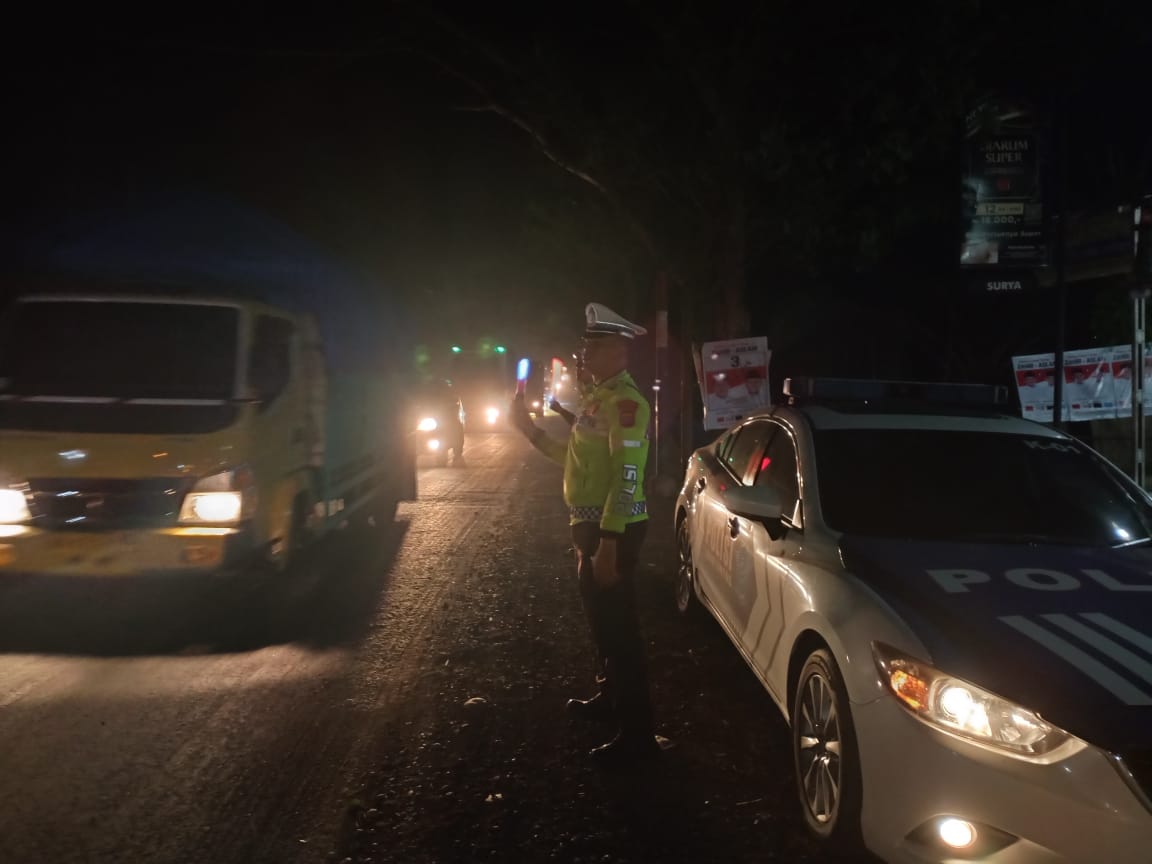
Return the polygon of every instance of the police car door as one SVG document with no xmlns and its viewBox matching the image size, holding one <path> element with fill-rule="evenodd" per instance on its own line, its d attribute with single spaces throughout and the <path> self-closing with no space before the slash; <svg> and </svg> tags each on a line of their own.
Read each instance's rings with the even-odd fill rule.
<svg viewBox="0 0 1152 864">
<path fill-rule="evenodd" d="M 734 641 L 738 641 L 745 623 L 738 613 L 747 603 L 746 593 L 752 581 L 752 545 L 749 541 L 748 520 L 737 517 L 728 510 L 724 502 L 724 494 L 730 487 L 743 485 L 753 477 L 757 460 L 762 452 L 774 425 L 762 420 L 753 420 L 734 430 L 731 442 L 721 451 L 717 473 L 710 477 L 698 496 L 693 534 L 693 553 L 697 562 L 702 590 Z"/>
<path fill-rule="evenodd" d="M 803 520 L 796 444 L 790 431 L 783 425 L 771 422 L 772 431 L 766 445 L 754 461 L 752 484 L 775 489 L 781 501 L 783 518 L 777 522 L 746 520 L 754 564 L 752 583 L 742 592 L 743 604 L 736 613 L 745 621 L 742 644 L 748 657 L 765 681 L 770 681 L 769 668 L 778 657 L 783 625 L 782 593 L 784 580 L 791 577 L 802 538 Z"/>
</svg>

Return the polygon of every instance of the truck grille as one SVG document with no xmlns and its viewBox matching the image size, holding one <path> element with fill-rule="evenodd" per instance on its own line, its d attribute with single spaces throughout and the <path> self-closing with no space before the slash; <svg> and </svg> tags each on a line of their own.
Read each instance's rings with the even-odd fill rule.
<svg viewBox="0 0 1152 864">
<path fill-rule="evenodd" d="M 114 479 L 76 479 L 43 478 L 29 480 L 29 505 L 35 524 L 45 527 L 82 530 L 154 527 L 175 523 L 185 495 L 194 481 L 186 478 Z"/>
</svg>

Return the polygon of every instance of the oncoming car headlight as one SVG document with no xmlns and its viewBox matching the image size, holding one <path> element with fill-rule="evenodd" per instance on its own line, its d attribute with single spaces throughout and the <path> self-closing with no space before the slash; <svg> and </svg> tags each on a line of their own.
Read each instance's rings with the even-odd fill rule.
<svg viewBox="0 0 1152 864">
<path fill-rule="evenodd" d="M 185 497 L 179 515 L 179 522 L 186 524 L 234 524 L 252 515 L 256 505 L 256 490 L 253 476 L 249 468 L 243 467 L 217 473 L 200 479 Z"/>
<path fill-rule="evenodd" d="M 423 432 L 431 432 L 436 430 L 438 426 L 437 419 L 430 417 L 425 417 L 420 420 L 417 426 L 417 430 Z"/>
<path fill-rule="evenodd" d="M 13 524 L 25 522 L 31 520 L 31 514 L 28 507 L 25 492 L 20 489 L 12 488 L 0 488 L 0 524 Z"/>
<path fill-rule="evenodd" d="M 1036 713 L 962 679 L 951 676 L 927 664 L 904 655 L 887 645 L 875 641 L 872 647 L 883 684 L 893 696 L 919 719 L 934 727 L 1017 758 L 1045 763 L 1058 761 L 1072 755 L 1087 746 L 1080 739 L 1046 722 Z"/>
<path fill-rule="evenodd" d="M 494 425 L 499 420 L 500 414 L 500 409 L 494 406 L 490 406 L 485 409 L 486 419 L 489 425 Z"/>
</svg>

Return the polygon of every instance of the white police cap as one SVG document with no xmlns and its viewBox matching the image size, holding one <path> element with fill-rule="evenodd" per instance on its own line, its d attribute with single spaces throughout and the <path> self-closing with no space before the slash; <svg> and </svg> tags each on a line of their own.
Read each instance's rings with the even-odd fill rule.
<svg viewBox="0 0 1152 864">
<path fill-rule="evenodd" d="M 586 305 L 586 324 L 585 337 L 593 337 L 615 335 L 630 339 L 647 334 L 646 328 L 631 322 L 621 316 L 603 304 L 593 302 Z"/>
</svg>

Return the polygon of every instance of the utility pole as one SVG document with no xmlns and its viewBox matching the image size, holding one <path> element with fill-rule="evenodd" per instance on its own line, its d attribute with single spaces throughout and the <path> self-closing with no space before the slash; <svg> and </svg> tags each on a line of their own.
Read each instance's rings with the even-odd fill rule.
<svg viewBox="0 0 1152 864">
<path fill-rule="evenodd" d="M 1068 102 L 1066 85 L 1062 85 L 1056 110 L 1057 166 L 1055 221 L 1055 259 L 1057 302 L 1057 334 L 1054 369 L 1053 412 L 1053 425 L 1059 429 L 1064 429 L 1064 357 L 1067 323 L 1066 318 L 1067 296 L 1066 270 L 1067 230 L 1067 184 L 1069 153 L 1068 148 Z"/>
<path fill-rule="evenodd" d="M 1146 476 L 1146 438 L 1145 393 L 1146 313 L 1147 300 L 1152 294 L 1152 196 L 1146 196 L 1142 203 L 1134 208 L 1134 264 L 1133 273 L 1135 284 L 1131 292 L 1133 300 L 1133 334 L 1131 379 L 1132 383 L 1133 479 L 1141 488 L 1145 488 Z"/>
<path fill-rule="evenodd" d="M 661 383 L 666 374 L 665 366 L 668 349 L 668 278 L 666 272 L 657 273 L 656 290 L 657 310 L 654 330 L 655 342 L 655 367 L 654 382 L 652 386 L 653 394 L 653 419 L 652 464 L 650 476 L 659 479 L 660 448 L 661 444 L 659 415 L 659 408 Z"/>
</svg>

